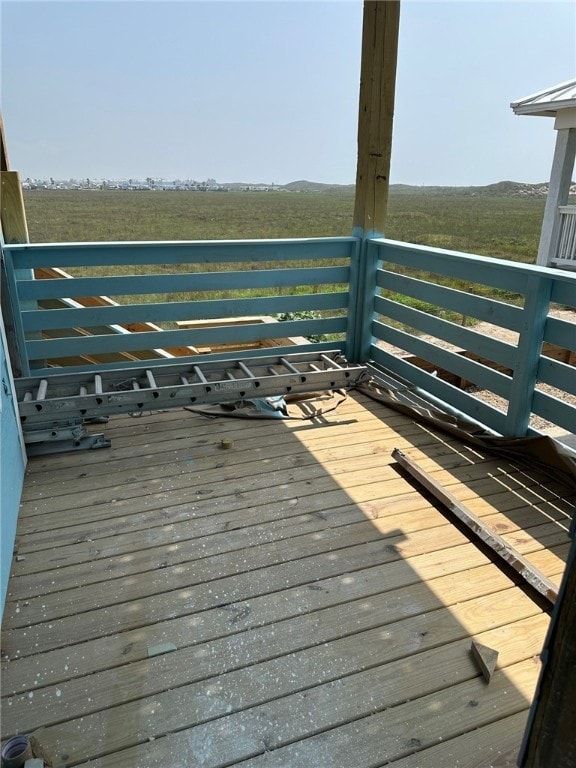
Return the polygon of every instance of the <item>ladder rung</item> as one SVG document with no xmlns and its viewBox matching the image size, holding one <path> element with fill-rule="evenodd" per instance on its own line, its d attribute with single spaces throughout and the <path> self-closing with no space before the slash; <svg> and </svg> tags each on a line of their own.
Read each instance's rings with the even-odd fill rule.
<svg viewBox="0 0 576 768">
<path fill-rule="evenodd" d="M 280 360 L 281 364 L 286 368 L 293 373 L 300 374 L 300 371 L 288 361 L 283 357 L 281 357 Z"/>
<path fill-rule="evenodd" d="M 146 370 L 146 376 L 148 381 L 149 387 L 153 389 L 157 388 L 157 385 L 153 374 L 151 370 L 147 369 L 149 370 Z"/>
<path fill-rule="evenodd" d="M 248 378 L 256 378 L 256 377 L 250 370 L 242 361 L 238 361 L 238 367 L 245 373 Z"/>
<path fill-rule="evenodd" d="M 324 354 L 321 354 L 320 357 L 328 368 L 336 370 L 342 370 L 341 366 L 333 360 Z"/>
<path fill-rule="evenodd" d="M 48 387 L 48 382 L 46 379 L 42 379 L 39 384 L 36 400 L 43 400 L 46 398 L 46 394 Z"/>
<path fill-rule="evenodd" d="M 193 366 L 194 373 L 195 373 L 200 382 L 205 384 L 208 383 L 206 378 L 198 366 Z"/>
</svg>

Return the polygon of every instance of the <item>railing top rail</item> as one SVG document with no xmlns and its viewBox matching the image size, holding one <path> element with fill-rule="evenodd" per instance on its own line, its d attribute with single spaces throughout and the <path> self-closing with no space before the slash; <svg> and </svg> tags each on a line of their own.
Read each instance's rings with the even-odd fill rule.
<svg viewBox="0 0 576 768">
<path fill-rule="evenodd" d="M 166 247 L 175 248 L 199 247 L 214 248 L 228 246 L 249 248 L 268 245 L 289 246 L 296 247 L 309 244 L 340 243 L 356 243 L 359 238 L 352 236 L 331 236 L 329 237 L 245 239 L 231 240 L 188 240 L 128 241 L 91 241 L 61 242 L 14 244 L 3 244 L 3 248 L 13 251 L 46 250 L 62 250 L 93 249 L 158 248 Z"/>
<path fill-rule="evenodd" d="M 436 255 L 445 261 L 456 261 L 497 269 L 501 271 L 528 276 L 537 276 L 543 278 L 550 278 L 556 281 L 572 283 L 576 282 L 576 273 L 564 272 L 554 268 L 516 262 L 492 257 L 477 255 L 437 248 L 425 245 L 410 244 L 381 237 L 369 238 L 369 242 L 379 245 L 388 246 L 397 253 L 413 253 L 420 256 L 425 255 Z M 433 272 L 433 262 L 430 262 L 429 271 Z"/>
<path fill-rule="evenodd" d="M 108 242 L 52 243 L 33 243 L 20 246 L 12 245 L 5 247 L 6 254 L 12 257 L 17 268 L 32 268 L 48 266 L 92 266 L 149 264 L 240 262 L 298 260 L 318 261 L 330 259 L 350 258 L 359 241 L 353 237 L 334 237 L 330 238 L 307 238 L 285 239 L 197 241 L 130 241 Z"/>
</svg>

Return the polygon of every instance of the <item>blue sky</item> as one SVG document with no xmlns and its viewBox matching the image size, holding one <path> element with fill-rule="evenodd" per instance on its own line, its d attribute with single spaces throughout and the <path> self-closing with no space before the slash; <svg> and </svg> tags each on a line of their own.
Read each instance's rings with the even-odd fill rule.
<svg viewBox="0 0 576 768">
<path fill-rule="evenodd" d="M 11 166 L 25 177 L 83 178 L 165 177 L 275 183 L 304 179 L 330 183 L 351 183 L 355 180 L 357 119 L 362 15 L 361 0 L 224 1 L 160 0 L 1 0 L 1 103 Z M 481 185 L 505 179 L 535 183 L 548 179 L 555 138 L 552 119 L 514 116 L 508 103 L 576 75 L 576 6 L 570 1 L 404 1 L 402 5 L 391 178 L 392 183 L 455 185 Z"/>
</svg>

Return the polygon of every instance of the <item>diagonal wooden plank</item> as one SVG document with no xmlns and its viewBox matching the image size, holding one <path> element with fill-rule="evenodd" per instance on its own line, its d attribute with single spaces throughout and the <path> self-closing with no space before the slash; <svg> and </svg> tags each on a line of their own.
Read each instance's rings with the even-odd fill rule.
<svg viewBox="0 0 576 768">
<path fill-rule="evenodd" d="M 400 450 L 395 450 L 393 456 L 419 483 L 438 498 L 444 506 L 462 522 L 481 540 L 485 543 L 504 561 L 517 571 L 528 584 L 535 589 L 553 604 L 558 596 L 558 587 L 500 536 L 486 527 L 482 521 L 445 489 L 440 484 L 436 478 L 425 472 L 413 462 L 407 459 Z"/>
</svg>

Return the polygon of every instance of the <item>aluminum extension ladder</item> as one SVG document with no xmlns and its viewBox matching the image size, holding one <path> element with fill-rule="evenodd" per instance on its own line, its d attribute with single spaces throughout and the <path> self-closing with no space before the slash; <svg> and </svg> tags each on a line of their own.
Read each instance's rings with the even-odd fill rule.
<svg viewBox="0 0 576 768">
<path fill-rule="evenodd" d="M 110 443 L 102 434 L 89 434 L 86 428 L 87 423 L 106 422 L 110 415 L 121 413 L 138 414 L 153 410 L 182 407 L 194 404 L 214 403 L 318 391 L 350 388 L 369 377 L 365 366 L 348 364 L 339 351 L 329 351 L 324 353 L 300 353 L 274 357 L 254 357 L 247 359 L 229 359 L 196 364 L 160 365 L 154 367 L 113 369 L 91 373 L 68 373 L 15 379 L 16 393 L 24 437 L 29 455 L 93 448 L 109 447 Z"/>
</svg>

